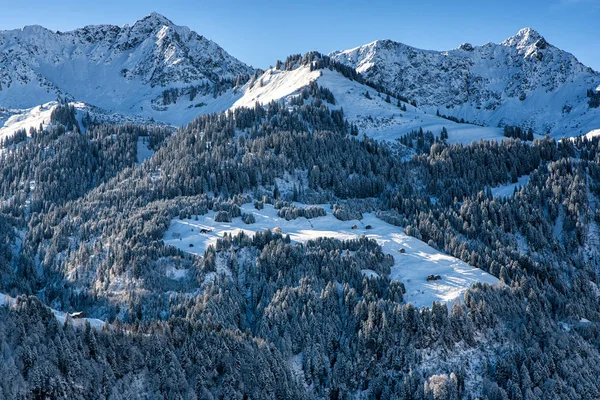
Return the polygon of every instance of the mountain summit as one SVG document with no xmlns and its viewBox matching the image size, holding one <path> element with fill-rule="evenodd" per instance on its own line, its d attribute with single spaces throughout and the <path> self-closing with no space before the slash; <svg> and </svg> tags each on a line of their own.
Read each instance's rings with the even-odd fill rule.
<svg viewBox="0 0 600 400">
<path fill-rule="evenodd" d="M 178 26 L 160 14 L 153 13 L 131 24 L 120 27 L 112 25 L 101 25 L 89 26 L 69 32 L 54 32 L 38 26 L 28 26 L 21 29 L 0 32 L 0 105 L 7 107 L 26 108 L 61 97 L 83 101 L 110 110 L 129 113 L 135 113 L 179 123 L 177 116 L 185 112 L 185 108 L 175 110 L 173 115 L 166 116 L 164 112 L 183 95 L 194 101 L 196 96 L 200 100 L 185 107 L 210 103 L 201 99 L 203 94 L 215 98 L 234 86 L 236 82 L 247 80 L 253 69 L 230 55 L 217 44 L 186 27 Z"/>
<path fill-rule="evenodd" d="M 506 46 L 522 47 L 526 47 L 532 45 L 536 43 L 540 40 L 544 39 L 537 31 L 531 28 L 527 27 L 518 31 L 517 34 L 507 39 L 500 44 Z"/>
<path fill-rule="evenodd" d="M 571 54 L 552 46 L 537 32 L 530 28 L 525 28 L 499 44 L 489 43 L 476 47 L 466 43 L 451 51 L 437 51 L 423 50 L 389 40 L 382 40 L 348 50 L 330 53 L 333 59 L 354 68 L 367 79 L 414 100 L 421 106 L 432 112 L 439 110 L 443 114 L 490 126 L 507 125 L 518 125 L 534 128 L 538 133 L 581 134 L 598 127 L 600 118 L 596 108 L 590 112 L 586 96 L 587 90 L 597 87 L 600 82 L 600 74 L 583 65 Z"/>
</svg>

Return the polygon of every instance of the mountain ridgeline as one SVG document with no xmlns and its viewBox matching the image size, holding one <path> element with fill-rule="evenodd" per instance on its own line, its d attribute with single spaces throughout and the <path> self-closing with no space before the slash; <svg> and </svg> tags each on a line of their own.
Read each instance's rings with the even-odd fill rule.
<svg viewBox="0 0 600 400">
<path fill-rule="evenodd" d="M 211 41 L 154 13 L 130 26 L 92 26 L 65 33 L 32 26 L 0 35 L 0 398 L 211 399 L 312 399 L 523 400 L 600 398 L 600 143 L 597 100 L 600 76 L 529 29 L 499 45 L 463 46 L 448 52 L 423 51 L 390 41 L 380 41 L 355 49 L 325 55 L 315 52 L 291 56 L 263 72 L 236 60 Z"/>
<path fill-rule="evenodd" d="M 121 27 L 110 25 L 89 26 L 69 32 L 54 32 L 39 26 L 27 26 L 21 29 L 0 32 L 0 105 L 11 108 L 28 108 L 58 98 L 82 101 L 108 110 L 153 117 L 161 115 L 169 122 L 183 123 L 184 119 L 191 120 L 197 113 L 197 108 L 186 113 L 186 107 L 201 103 L 203 95 L 212 99 L 246 82 L 255 70 L 231 56 L 215 43 L 185 27 L 177 26 L 163 16 L 154 13 L 132 24 Z M 164 113 L 163 93 L 168 89 L 186 92 L 188 100 L 185 107 L 172 113 L 185 114 L 180 118 Z M 220 111 L 225 108 L 209 110 Z"/>
<path fill-rule="evenodd" d="M 414 100 L 425 109 L 488 125 L 517 125 L 532 128 L 541 134 L 570 135 L 584 134 L 598 127 L 598 113 L 590 108 L 585 94 L 589 90 L 596 92 L 600 82 L 600 74 L 583 65 L 573 55 L 551 45 L 538 32 L 526 27 L 512 37 L 499 44 L 487 43 L 478 47 L 466 43 L 451 51 L 436 51 L 422 50 L 389 40 L 381 40 L 353 49 L 330 53 L 333 59 L 354 68 L 367 79 Z"/>
<path fill-rule="evenodd" d="M 154 13 L 130 25 L 120 27 L 109 25 L 89 26 L 69 32 L 54 32 L 39 26 L 27 26 L 21 29 L 0 32 L 0 105 L 9 108 L 29 108 L 57 98 L 80 101 L 114 112 L 137 115 L 175 124 L 190 122 L 197 114 L 225 111 L 241 97 L 251 76 L 259 80 L 263 71 L 253 69 L 230 55 L 215 43 L 185 27 L 177 26 L 164 16 Z M 366 80 L 380 92 L 390 92 L 419 106 L 426 111 L 493 127 L 508 125 L 534 129 L 539 135 L 568 136 L 584 134 L 598 127 L 600 109 L 593 107 L 600 82 L 600 75 L 582 64 L 572 55 L 553 46 L 534 30 L 527 28 L 499 44 L 487 43 L 478 47 L 467 43 L 449 51 L 422 50 L 389 40 L 380 40 L 354 49 L 332 52 L 330 64 L 346 65 L 345 78 Z M 290 70 L 298 59 L 297 55 L 286 62 L 284 70 Z"/>
</svg>

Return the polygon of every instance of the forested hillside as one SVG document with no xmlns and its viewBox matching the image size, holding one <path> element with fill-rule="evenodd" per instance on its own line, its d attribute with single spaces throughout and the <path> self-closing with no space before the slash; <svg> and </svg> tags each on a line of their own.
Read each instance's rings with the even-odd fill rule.
<svg viewBox="0 0 600 400">
<path fill-rule="evenodd" d="M 37 27 L 0 32 L 0 94 L 0 291 L 0 399 L 157 399 L 347 399 L 490 400 L 599 399 L 600 391 L 600 137 L 594 133 L 561 130 L 561 126 L 596 127 L 596 89 L 576 92 L 598 77 L 528 30 L 500 45 L 464 46 L 447 54 L 423 52 L 389 41 L 326 56 L 316 52 L 291 56 L 265 71 L 249 68 L 209 40 L 154 13 L 129 27 L 94 26 L 60 34 Z M 514 90 L 468 92 L 476 98 L 454 98 L 444 88 L 428 93 L 436 79 L 406 83 L 404 75 L 385 76 L 382 66 L 395 54 L 400 72 L 441 65 L 447 70 L 433 77 L 454 75 L 491 54 L 506 56 L 497 68 L 524 68 L 530 79 Z M 519 118 L 489 121 L 481 116 L 519 101 L 531 116 L 538 109 L 525 99 L 547 97 L 536 92 L 541 65 L 560 69 L 552 90 L 574 90 L 573 113 L 549 127 Z M 112 97 L 76 83 L 98 70 L 111 73 L 109 81 L 85 84 L 119 88 Z M 33 98 L 11 96 L 32 83 L 40 101 L 54 101 L 17 110 L 7 102 Z M 79 61 L 91 68 L 53 86 L 50 79 Z M 465 111 L 475 99 L 490 107 L 480 113 Z M 172 123 L 193 120 L 177 128 L 153 120 L 154 115 Z M 80 102 L 82 97 L 103 102 L 104 109 Z M 460 62 L 441 62 L 449 57 L 460 57 Z M 560 61 L 573 61 L 561 71 Z"/>
<path fill-rule="evenodd" d="M 438 138 L 408 160 L 399 148 L 356 136 L 341 111 L 330 111 L 325 105 L 307 104 L 290 109 L 273 102 L 266 107 L 240 108 L 223 114 L 203 116 L 173 134 L 156 128 L 98 125 L 81 134 L 75 125 L 70 132 L 58 120 L 54 125 L 4 149 L 2 160 L 2 292 L 22 297 L 2 314 L 3 369 L 0 386 L 4 398 L 24 395 L 122 398 L 149 396 L 219 398 L 337 398 L 358 397 L 403 398 L 592 398 L 600 395 L 594 376 L 600 373 L 598 331 L 597 203 L 599 191 L 598 140 L 537 140 L 529 144 L 516 139 L 451 146 Z M 453 304 L 416 308 L 404 300 L 404 282 L 388 278 L 395 259 L 383 252 L 377 241 L 364 236 L 354 240 L 323 239 L 295 243 L 275 226 L 263 233 L 226 235 L 200 257 L 165 244 L 163 238 L 173 219 L 184 220 L 213 211 L 225 221 L 243 217 L 240 206 L 251 201 L 258 210 L 269 202 L 288 219 L 312 216 L 289 207 L 289 201 L 333 204 L 339 222 L 376 210 L 379 217 L 429 244 L 501 279 L 499 286 L 475 285 Z M 101 331 L 58 323 L 39 301 L 63 311 L 82 311 L 107 322 Z M 512 183 L 521 175 L 530 175 L 529 183 L 509 198 L 493 198 L 490 188 Z M 137 141 L 140 136 L 148 136 L 156 153 L 141 165 L 136 164 Z M 69 122 L 68 106 L 60 119 Z"/>
</svg>

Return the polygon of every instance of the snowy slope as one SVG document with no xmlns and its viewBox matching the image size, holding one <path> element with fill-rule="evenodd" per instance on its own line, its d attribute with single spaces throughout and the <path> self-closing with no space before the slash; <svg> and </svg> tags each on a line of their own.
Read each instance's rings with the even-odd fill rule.
<svg viewBox="0 0 600 400">
<path fill-rule="evenodd" d="M 248 83 L 243 89 L 243 96 L 234 103 L 232 109 L 243 107 L 253 107 L 257 102 L 263 105 L 267 104 L 272 101 L 278 101 L 295 95 L 299 95 L 301 90 L 309 85 L 313 81 L 318 79 L 320 75 L 320 71 L 310 71 L 310 66 L 305 66 L 289 71 L 283 71 L 272 68 L 264 72 L 254 83 Z"/>
<path fill-rule="evenodd" d="M 583 136 L 589 140 L 593 139 L 595 137 L 600 136 L 600 129 L 596 129 L 589 132 L 585 135 Z"/>
<path fill-rule="evenodd" d="M 377 96 L 377 92 L 372 88 L 347 78 L 338 72 L 327 69 L 311 71 L 309 66 L 301 66 L 291 71 L 272 69 L 267 70 L 253 85 L 248 84 L 242 88 L 244 95 L 231 107 L 253 107 L 257 102 L 264 105 L 272 101 L 287 100 L 300 94 L 303 88 L 307 87 L 314 80 L 319 86 L 329 89 L 335 97 L 336 105 L 326 105 L 334 109 L 342 108 L 347 119 L 359 127 L 360 132 L 379 140 L 393 140 L 420 128 L 431 131 L 438 136 L 444 126 L 449 134 L 448 143 L 468 143 L 482 139 L 489 140 L 500 140 L 504 138 L 501 127 L 484 127 L 468 124 L 459 124 L 426 112 L 409 104 L 405 104 L 407 111 L 403 111 L 398 107 L 396 98 L 389 103 L 385 102 L 385 95 Z M 371 99 L 364 96 L 368 92 Z"/>
<path fill-rule="evenodd" d="M 151 157 L 152 156 L 154 152 L 153 150 L 149 148 L 149 138 L 147 137 L 140 136 L 139 138 L 138 136 L 137 149 L 137 163 L 140 164 Z"/>
<path fill-rule="evenodd" d="M 530 175 L 525 175 L 520 177 L 519 177 L 517 182 L 499 186 L 490 189 L 494 197 L 511 197 L 514 193 L 516 188 L 518 190 L 524 187 L 529 183 Z"/>
<path fill-rule="evenodd" d="M 76 326 L 84 326 L 86 321 L 90 323 L 91 326 L 97 329 L 101 329 L 105 324 L 105 322 L 101 320 L 92 318 L 82 318 L 78 319 L 72 319 L 73 324 Z M 15 304 L 15 299 L 5 294 L 0 293 L 0 306 L 7 306 L 11 307 Z M 64 324 L 67 316 L 67 313 L 51 309 L 57 320 L 62 324 Z"/>
<path fill-rule="evenodd" d="M 57 102 L 51 102 L 31 108 L 22 110 L 6 110 L 0 113 L 0 141 L 13 136 L 15 132 L 24 129 L 29 133 L 29 129 L 32 128 L 47 127 L 50 122 L 50 118 L 52 111 L 56 106 Z"/>
<path fill-rule="evenodd" d="M 371 88 L 353 81 L 349 80 L 337 72 L 329 70 L 323 70 L 322 77 L 318 79 L 318 84 L 331 90 L 334 95 L 339 107 L 343 108 L 345 114 L 350 122 L 354 123 L 359 127 L 360 132 L 379 140 L 392 140 L 421 128 L 425 131 L 430 131 L 438 136 L 444 126 L 448 131 L 448 143 L 469 143 L 480 140 L 504 140 L 502 129 L 495 127 L 485 127 L 469 124 L 462 124 L 438 117 L 433 113 L 429 113 L 405 103 L 407 111 L 401 111 L 394 100 L 389 104 L 385 100 L 385 95 L 376 96 L 376 92 Z M 364 93 L 368 91 L 371 99 L 365 98 Z"/>
<path fill-rule="evenodd" d="M 592 109 L 587 106 L 586 90 L 598 87 L 600 83 L 600 74 L 581 64 L 574 56 L 551 45 L 540 35 L 532 29 L 526 28 L 500 44 L 487 43 L 481 46 L 465 44 L 454 50 L 446 51 L 431 51 L 418 49 L 388 40 L 381 40 L 353 49 L 335 52 L 330 55 L 335 60 L 357 69 L 364 77 L 389 89 L 417 101 L 418 105 L 434 114 L 438 109 L 442 113 L 489 126 L 514 125 L 533 127 L 538 134 L 548 133 L 556 137 L 581 135 L 600 127 L 600 108 Z"/>
<path fill-rule="evenodd" d="M 27 26 L 21 29 L 0 32 L 0 106 L 8 108 L 29 108 L 55 99 L 59 96 L 84 102 L 115 112 L 139 115 L 175 124 L 187 122 L 200 113 L 227 109 L 237 99 L 232 87 L 214 97 L 212 87 L 225 79 L 234 82 L 238 77 L 253 74 L 253 69 L 228 54 L 215 43 L 184 27 L 178 26 L 159 14 L 154 13 L 132 24 L 121 27 L 109 25 L 89 26 L 69 32 L 54 32 L 39 26 Z M 180 89 L 181 96 L 168 104 L 163 103 L 163 92 L 167 89 Z M 202 84 L 205 88 L 192 100 L 189 92 L 191 87 L 199 88 Z"/>
<path fill-rule="evenodd" d="M 363 234 L 378 241 L 384 252 L 393 256 L 395 261 L 390 278 L 402 281 L 407 289 L 405 300 L 419 306 L 430 306 L 433 301 L 451 302 L 462 297 L 465 290 L 477 281 L 492 284 L 499 283 L 496 278 L 455 258 L 437 251 L 421 241 L 405 234 L 404 229 L 388 224 L 369 212 L 359 221 L 340 221 L 333 216 L 328 205 L 322 205 L 328 215 L 308 220 L 304 218 L 288 221 L 277 216 L 277 211 L 269 204 L 262 210 L 255 210 L 252 204 L 246 204 L 242 206 L 243 213 L 254 214 L 257 223 L 248 225 L 243 223 L 239 217 L 234 219 L 231 223 L 214 222 L 214 211 L 194 219 L 173 219 L 163 239 L 165 244 L 174 246 L 184 251 L 201 256 L 209 245 L 213 244 L 225 233 L 234 233 L 242 231 L 250 235 L 268 229 L 280 228 L 283 235 L 289 235 L 293 241 L 302 243 L 318 237 L 329 237 L 341 239 L 353 239 Z M 429 274 L 440 274 L 442 279 L 438 281 L 426 282 Z M 365 275 L 373 275 L 374 271 L 364 270 Z M 211 230 L 207 233 L 200 233 L 201 229 Z M 405 249 L 405 253 L 398 252 L 401 248 Z M 372 229 L 366 229 L 366 225 L 371 225 Z M 358 229 L 351 229 L 356 224 Z"/>
<path fill-rule="evenodd" d="M 0 111 L 0 141 L 13 136 L 15 132 L 25 129 L 28 135 L 30 128 L 48 127 L 51 122 L 51 115 L 53 110 L 58 106 L 58 102 L 51 101 L 44 104 L 27 109 L 5 109 Z M 82 129 L 81 122 L 83 117 L 89 114 L 90 118 L 102 123 L 115 124 L 122 124 L 129 123 L 145 125 L 161 125 L 150 119 L 134 115 L 121 114 L 107 111 L 81 102 L 72 102 L 68 103 L 76 108 L 76 117 Z"/>
</svg>

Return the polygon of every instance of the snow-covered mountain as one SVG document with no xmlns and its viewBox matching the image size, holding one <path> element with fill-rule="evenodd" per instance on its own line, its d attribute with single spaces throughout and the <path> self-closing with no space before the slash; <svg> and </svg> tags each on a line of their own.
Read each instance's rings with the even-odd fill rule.
<svg viewBox="0 0 600 400">
<path fill-rule="evenodd" d="M 332 69 L 311 69 L 307 63 L 290 68 L 274 68 L 251 80 L 255 70 L 227 53 L 216 44 L 186 27 L 177 26 L 164 16 L 154 13 L 132 24 L 121 27 L 110 25 L 89 26 L 69 32 L 55 32 L 36 25 L 0 33 L 0 107 L 20 112 L 4 113 L 6 123 L 15 114 L 28 114 L 31 109 L 59 98 L 81 103 L 105 113 L 154 120 L 177 125 L 186 123 L 201 114 L 296 96 L 313 82 L 331 91 L 336 99 L 334 108 L 343 108 L 346 116 L 366 134 L 379 139 L 394 139 L 420 127 L 438 134 L 443 126 L 450 132 L 449 141 L 469 142 L 480 139 L 494 139 L 502 136 L 500 125 L 532 126 L 538 135 L 573 136 L 587 133 L 600 128 L 600 108 L 589 108 L 587 91 L 600 87 L 600 74 L 580 64 L 574 56 L 551 45 L 535 31 L 526 28 L 500 44 L 489 43 L 481 46 L 465 44 L 454 50 L 442 52 L 421 50 L 391 41 L 378 41 L 353 49 L 331 53 L 332 59 L 356 69 L 368 81 L 417 102 L 418 107 L 407 106 L 400 112 L 396 100 L 385 102 L 385 95 Z M 458 124 L 436 116 L 438 112 L 484 126 Z"/>
<path fill-rule="evenodd" d="M 464 44 L 451 51 L 432 51 L 419 49 L 389 40 L 381 40 L 356 48 L 329 54 L 333 59 L 354 68 L 367 79 L 416 101 L 420 107 L 434 113 L 438 110 L 442 113 L 489 126 L 510 125 L 533 127 L 538 134 L 550 133 L 555 136 L 584 134 L 600 126 L 600 108 L 589 108 L 586 91 L 597 88 L 600 83 L 600 74 L 580 63 L 573 55 L 550 44 L 537 32 L 526 27 L 512 37 L 499 44 L 488 43 L 480 46 Z"/>
<path fill-rule="evenodd" d="M 348 78 L 337 70 L 328 68 L 316 69 L 306 65 L 299 64 L 289 69 L 272 68 L 266 71 L 253 82 L 251 81 L 242 88 L 244 95 L 236 101 L 232 108 L 243 107 L 253 107 L 257 102 L 264 105 L 272 101 L 283 101 L 292 108 L 300 96 L 307 97 L 306 93 L 311 83 L 329 91 L 333 95 L 334 103 L 324 102 L 329 109 L 342 109 L 346 118 L 358 127 L 360 133 L 379 140 L 392 141 L 421 128 L 425 131 L 430 131 L 438 136 L 443 128 L 448 130 L 448 143 L 470 143 L 481 139 L 490 140 L 499 140 L 504 138 L 501 128 L 481 126 L 464 123 L 458 123 L 439 117 L 435 113 L 427 112 L 420 108 L 394 98 L 390 98 L 367 85 Z M 311 95 L 303 102 L 309 102 L 315 100 Z"/>
<path fill-rule="evenodd" d="M 253 72 L 252 68 L 231 56 L 215 43 L 185 27 L 177 26 L 163 16 L 153 13 L 131 25 L 121 27 L 109 25 L 89 26 L 69 32 L 55 32 L 39 26 L 27 26 L 21 29 L 0 32 L 0 107 L 23 109 L 33 107 L 60 97 L 88 103 L 107 110 L 127 114 L 135 114 L 177 124 L 187 122 L 200 113 L 226 110 L 238 96 L 234 91 L 234 85 L 244 83 Z"/>
</svg>

